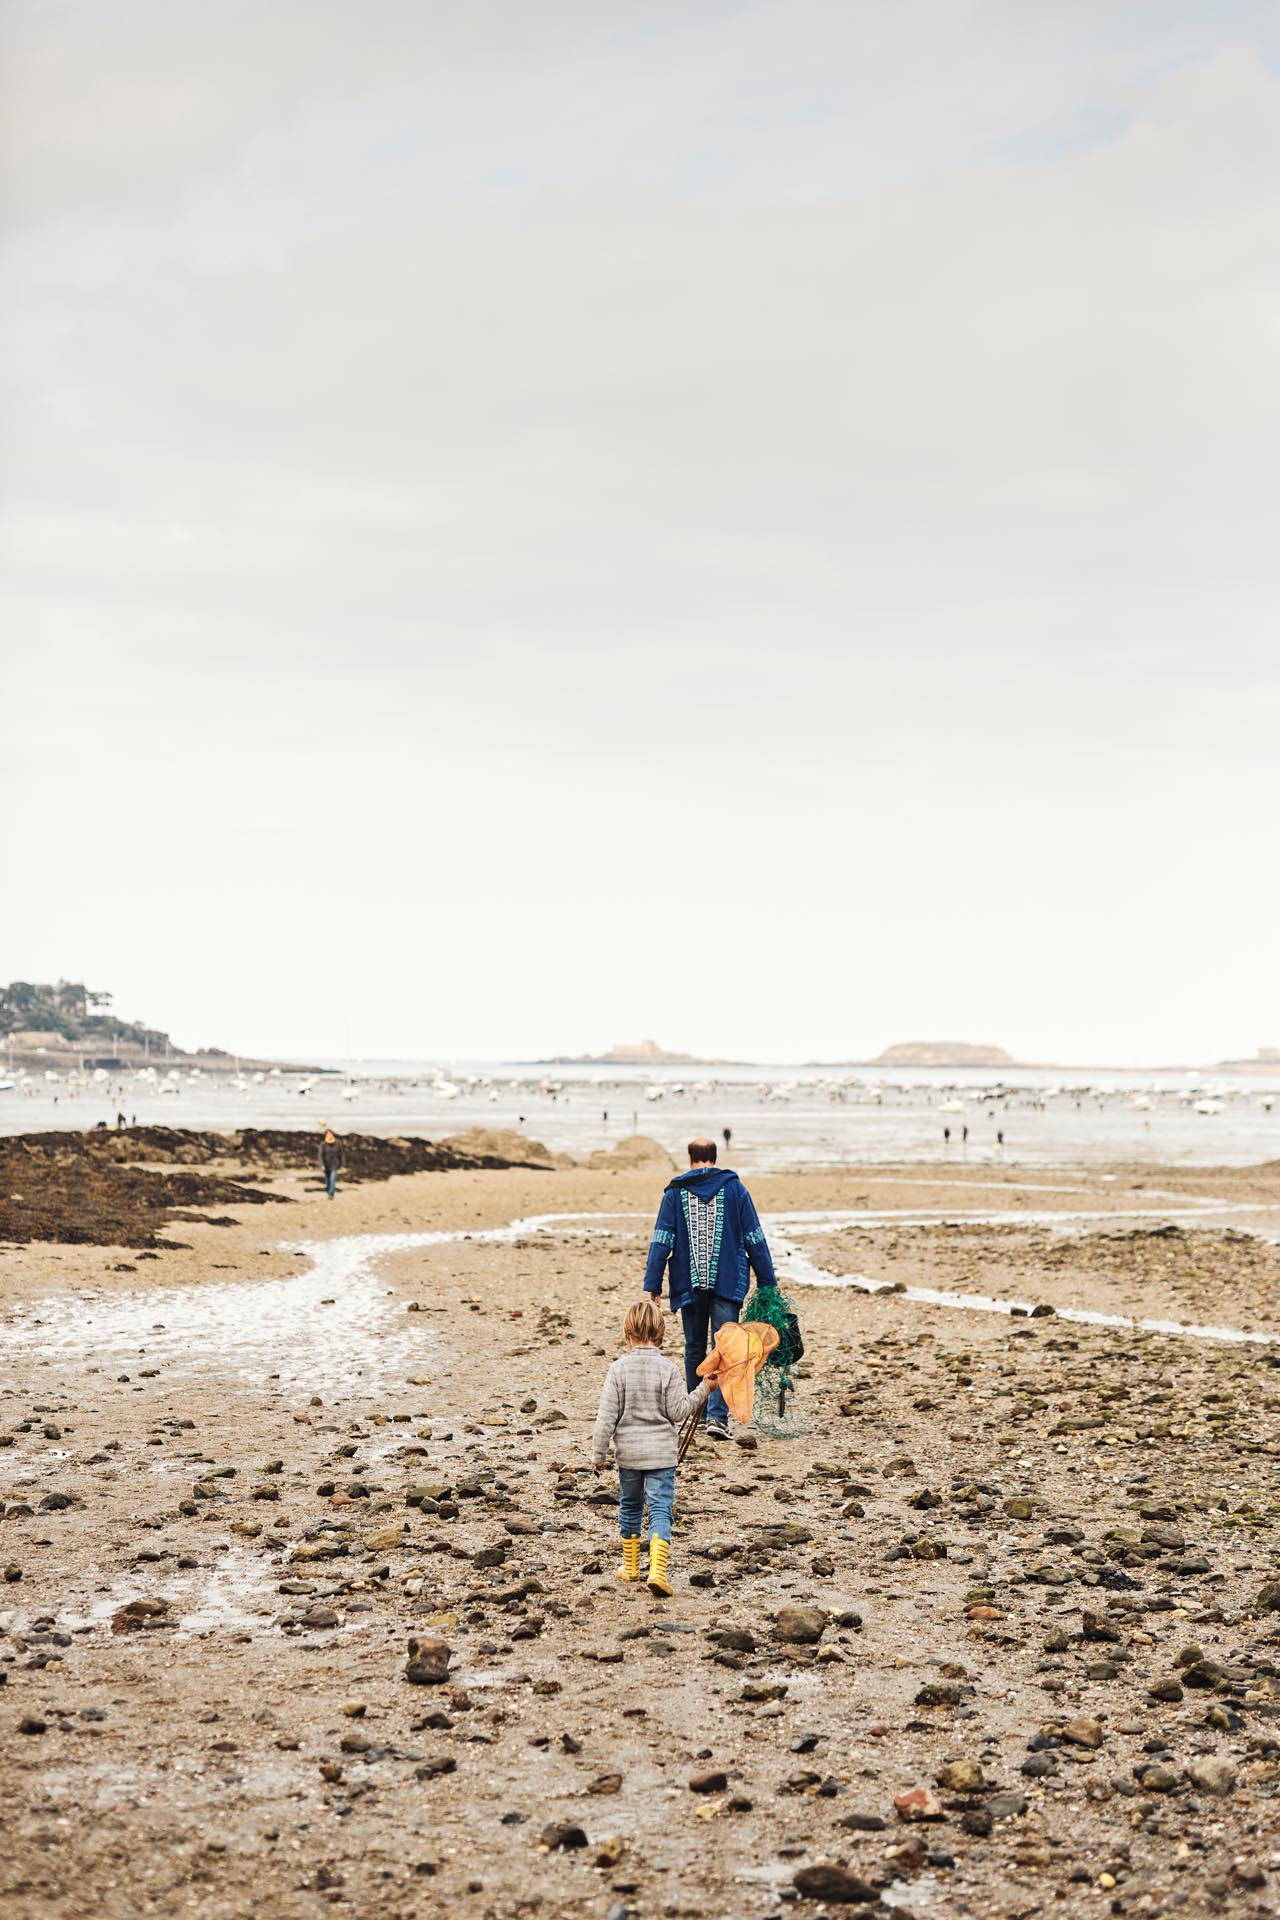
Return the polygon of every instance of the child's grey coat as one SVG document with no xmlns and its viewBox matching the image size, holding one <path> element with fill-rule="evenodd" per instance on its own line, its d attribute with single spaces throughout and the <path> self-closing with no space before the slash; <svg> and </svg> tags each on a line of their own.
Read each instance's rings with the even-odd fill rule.
<svg viewBox="0 0 1280 1920">
<path fill-rule="evenodd" d="M 611 1366 L 605 1379 L 593 1435 L 592 1459 L 604 1463 L 612 1439 L 618 1467 L 647 1471 L 676 1466 L 679 1429 L 689 1416 L 702 1410 L 712 1386 L 705 1379 L 689 1394 L 675 1364 L 652 1345 L 639 1344 L 620 1356 Z"/>
</svg>

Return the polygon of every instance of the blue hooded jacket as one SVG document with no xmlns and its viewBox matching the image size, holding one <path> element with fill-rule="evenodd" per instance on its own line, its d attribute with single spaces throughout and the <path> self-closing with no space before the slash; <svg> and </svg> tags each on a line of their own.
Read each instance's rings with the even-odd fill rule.
<svg viewBox="0 0 1280 1920">
<path fill-rule="evenodd" d="M 671 1310 L 687 1306 L 696 1294 L 704 1291 L 740 1303 L 746 1298 L 753 1271 L 760 1286 L 777 1284 L 772 1259 L 752 1199 L 734 1171 L 702 1165 L 679 1175 L 665 1189 L 648 1254 L 644 1279 L 645 1293 L 660 1295 L 668 1266 Z"/>
</svg>

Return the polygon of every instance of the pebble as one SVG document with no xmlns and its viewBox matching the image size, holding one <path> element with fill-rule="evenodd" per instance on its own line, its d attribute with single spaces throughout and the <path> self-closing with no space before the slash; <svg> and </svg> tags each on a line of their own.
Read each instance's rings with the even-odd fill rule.
<svg viewBox="0 0 1280 1920">
<path fill-rule="evenodd" d="M 1104 1729 L 1097 1720 L 1080 1717 L 1069 1720 L 1061 1728 L 1060 1733 L 1063 1740 L 1074 1746 L 1094 1750 L 1101 1748 L 1104 1742 Z"/>
<path fill-rule="evenodd" d="M 828 1623 L 829 1616 L 826 1610 L 815 1606 L 787 1606 L 780 1609 L 775 1617 L 774 1628 L 776 1638 L 784 1643 L 801 1644 L 812 1644 L 819 1641 Z"/>
<path fill-rule="evenodd" d="M 1191 1785 L 1216 1797 L 1225 1797 L 1234 1791 L 1237 1779 L 1237 1771 L 1230 1761 L 1216 1756 L 1194 1758 L 1187 1767 L 1187 1778 Z"/>
<path fill-rule="evenodd" d="M 982 1767 L 978 1762 L 971 1760 L 960 1760 L 944 1764 L 936 1776 L 936 1783 L 946 1791 L 962 1793 L 972 1793 L 985 1791 L 989 1785 Z"/>
<path fill-rule="evenodd" d="M 893 1804 L 898 1817 L 905 1822 L 941 1820 L 944 1816 L 943 1804 L 930 1789 L 924 1786 L 917 1786 L 896 1796 Z"/>
<path fill-rule="evenodd" d="M 794 1876 L 792 1885 L 802 1897 L 834 1904 L 861 1904 L 875 1902 L 878 1898 L 877 1890 L 850 1870 L 837 1864 L 819 1864 L 800 1869 Z"/>
<path fill-rule="evenodd" d="M 438 1684 L 445 1680 L 453 1651 L 445 1641 L 437 1639 L 419 1639 L 415 1637 L 408 1641 L 408 1662 L 405 1668 L 405 1676 L 413 1685 Z"/>
<path fill-rule="evenodd" d="M 540 1839 L 542 1845 L 550 1851 L 569 1851 L 584 1848 L 588 1843 L 586 1833 L 581 1827 L 571 1823 L 550 1823 L 542 1829 Z"/>
</svg>

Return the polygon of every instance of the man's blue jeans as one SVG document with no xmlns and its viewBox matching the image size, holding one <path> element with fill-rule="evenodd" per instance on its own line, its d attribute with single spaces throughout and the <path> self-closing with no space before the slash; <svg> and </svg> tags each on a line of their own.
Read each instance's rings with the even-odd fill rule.
<svg viewBox="0 0 1280 1920">
<path fill-rule="evenodd" d="M 333 1198 L 336 1192 L 338 1169 L 334 1167 L 325 1170 L 326 1191 L 329 1198 Z"/>
<path fill-rule="evenodd" d="M 626 1539 L 640 1536 L 642 1529 L 642 1512 L 647 1499 L 650 1523 L 650 1536 L 670 1542 L 675 1488 L 676 1468 L 672 1466 L 664 1469 L 646 1470 L 619 1468 L 620 1490 L 619 1516 L 621 1536 Z"/>
<path fill-rule="evenodd" d="M 691 1392 L 700 1384 L 696 1366 L 706 1357 L 715 1334 L 721 1327 L 739 1319 L 740 1303 L 706 1291 L 695 1291 L 692 1301 L 681 1310 L 685 1342 L 685 1368 L 687 1389 Z M 722 1393 L 716 1387 L 709 1397 L 706 1410 L 707 1420 L 727 1422 L 728 1410 Z"/>
</svg>

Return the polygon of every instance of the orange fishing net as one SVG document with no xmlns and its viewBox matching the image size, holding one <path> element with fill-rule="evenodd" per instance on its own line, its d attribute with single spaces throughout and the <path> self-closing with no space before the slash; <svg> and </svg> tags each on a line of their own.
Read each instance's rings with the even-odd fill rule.
<svg viewBox="0 0 1280 1920">
<path fill-rule="evenodd" d="M 723 1395 L 733 1418 L 744 1424 L 751 1420 L 754 1403 L 756 1374 L 780 1340 L 777 1329 L 762 1322 L 727 1323 L 714 1335 L 714 1349 L 697 1367 L 700 1377 L 714 1377 L 714 1383 Z"/>
</svg>

